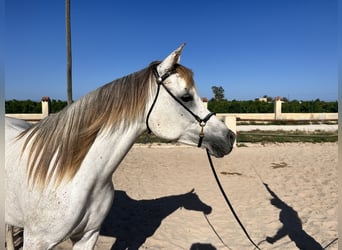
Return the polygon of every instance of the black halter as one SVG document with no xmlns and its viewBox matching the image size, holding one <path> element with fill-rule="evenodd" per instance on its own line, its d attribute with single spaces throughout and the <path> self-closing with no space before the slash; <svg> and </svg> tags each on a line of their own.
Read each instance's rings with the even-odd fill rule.
<svg viewBox="0 0 342 250">
<path fill-rule="evenodd" d="M 164 88 L 170 96 L 186 110 L 198 121 L 199 125 L 201 128 L 199 135 L 199 141 L 197 147 L 201 147 L 203 141 L 204 135 L 204 128 L 208 120 L 215 114 L 214 112 L 210 112 L 206 117 L 202 119 L 197 115 L 193 113 L 190 109 L 183 104 L 183 102 L 173 95 L 171 91 L 165 86 L 164 81 L 171 75 L 177 71 L 174 69 L 170 71 L 167 71 L 164 75 L 160 76 L 157 70 L 157 66 L 156 66 L 154 67 L 153 68 L 153 72 L 156 78 L 157 85 L 157 92 L 153 102 L 147 115 L 146 122 L 148 133 L 151 133 L 152 131 L 149 126 L 149 123 L 148 123 L 150 115 L 154 107 L 158 97 L 159 96 L 160 86 L 163 86 Z"/>
</svg>

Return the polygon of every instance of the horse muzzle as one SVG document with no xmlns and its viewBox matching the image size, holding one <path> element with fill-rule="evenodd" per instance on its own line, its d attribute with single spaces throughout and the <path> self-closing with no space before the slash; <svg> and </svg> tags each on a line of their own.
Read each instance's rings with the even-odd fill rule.
<svg viewBox="0 0 342 250">
<path fill-rule="evenodd" d="M 222 138 L 218 140 L 209 140 L 212 141 L 207 144 L 207 143 L 204 144 L 204 148 L 205 146 L 209 151 L 209 153 L 217 158 L 221 158 L 228 154 L 232 151 L 235 141 L 236 137 L 235 133 L 229 129 L 226 135 Z"/>
</svg>

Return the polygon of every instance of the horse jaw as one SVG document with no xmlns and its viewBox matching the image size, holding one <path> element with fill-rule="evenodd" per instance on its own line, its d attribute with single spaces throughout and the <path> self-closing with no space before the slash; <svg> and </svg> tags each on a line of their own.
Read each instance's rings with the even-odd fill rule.
<svg viewBox="0 0 342 250">
<path fill-rule="evenodd" d="M 175 50 L 169 55 L 159 64 L 157 68 L 159 75 L 164 75 L 165 73 L 171 69 L 172 69 L 175 64 L 179 64 L 180 60 L 180 56 L 183 49 L 186 44 L 184 42 L 180 47 Z"/>
</svg>

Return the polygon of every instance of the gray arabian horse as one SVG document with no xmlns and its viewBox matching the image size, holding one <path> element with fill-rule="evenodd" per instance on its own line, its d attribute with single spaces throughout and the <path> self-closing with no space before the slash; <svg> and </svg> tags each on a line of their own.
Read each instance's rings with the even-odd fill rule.
<svg viewBox="0 0 342 250">
<path fill-rule="evenodd" d="M 185 144 L 203 147 L 216 157 L 222 157 L 232 151 L 235 137 L 234 133 L 222 122 L 205 108 L 195 88 L 192 71 L 178 63 L 184 44 L 160 62 L 152 63 L 146 68 L 111 82 L 91 92 L 57 114 L 47 117 L 31 127 L 24 121 L 9 118 L 5 118 L 6 150 L 6 164 L 5 168 L 6 180 L 6 210 L 5 219 L 7 224 L 24 228 L 24 250 L 51 249 L 62 241 L 70 238 L 73 243 L 73 249 L 85 250 L 94 248 L 98 237 L 101 225 L 111 206 L 114 194 L 112 175 L 134 143 L 137 137 L 147 130 L 151 130 L 158 137 L 177 141 Z"/>
</svg>

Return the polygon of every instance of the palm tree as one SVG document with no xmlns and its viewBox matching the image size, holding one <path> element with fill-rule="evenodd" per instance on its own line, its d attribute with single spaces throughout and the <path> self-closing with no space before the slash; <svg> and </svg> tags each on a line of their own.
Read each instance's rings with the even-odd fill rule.
<svg viewBox="0 0 342 250">
<path fill-rule="evenodd" d="M 71 45 L 71 36 L 70 17 L 70 0 L 65 0 L 66 28 L 66 40 L 67 60 L 67 99 L 68 105 L 71 105 L 72 101 L 73 103 L 72 96 L 72 64 Z"/>
</svg>

